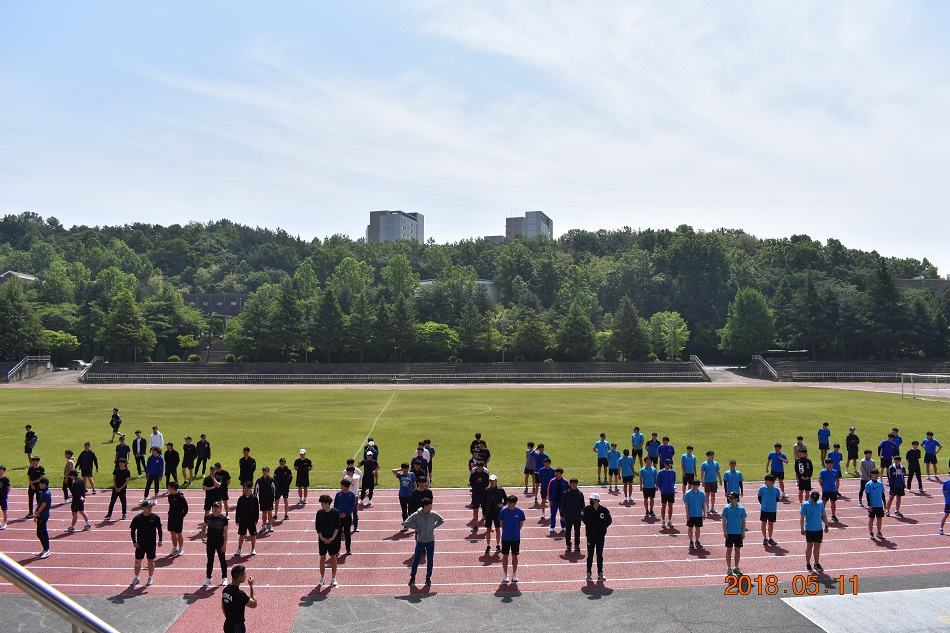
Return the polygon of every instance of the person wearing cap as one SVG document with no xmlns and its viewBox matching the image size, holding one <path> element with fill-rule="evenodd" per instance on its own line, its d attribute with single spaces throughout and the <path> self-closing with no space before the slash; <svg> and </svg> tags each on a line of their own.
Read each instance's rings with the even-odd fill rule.
<svg viewBox="0 0 950 633">
<path fill-rule="evenodd" d="M 808 455 L 807 449 L 801 449 L 798 453 L 798 457 L 795 461 L 794 466 L 798 491 L 798 497 L 799 503 L 803 503 L 810 492 L 812 488 L 813 464 Z"/>
<path fill-rule="evenodd" d="M 820 500 L 820 495 L 816 490 L 809 495 L 809 500 L 802 504 L 800 512 L 800 526 L 801 534 L 806 538 L 806 548 L 805 552 L 806 564 L 806 571 L 821 573 L 823 569 L 819 560 L 823 534 L 829 532 L 829 527 L 824 505 Z M 814 562 L 814 568 L 811 563 L 813 556 Z"/>
<path fill-rule="evenodd" d="M 239 480 L 242 482 L 254 482 L 257 466 L 256 461 L 250 454 L 250 448 L 246 446 L 243 449 L 243 455 L 239 460 Z"/>
<path fill-rule="evenodd" d="M 30 466 L 27 470 L 28 485 L 27 489 L 28 495 L 28 513 L 25 518 L 28 519 L 34 518 L 34 498 L 39 494 L 39 480 L 45 477 L 45 468 L 40 465 L 40 457 L 32 454 L 31 458 Z"/>
<path fill-rule="evenodd" d="M 700 540 L 700 534 L 707 508 L 705 493 L 700 490 L 700 480 L 694 479 L 691 483 L 691 489 L 686 492 L 683 496 L 683 501 L 685 506 L 687 518 L 687 527 L 689 539 L 689 549 L 703 549 Z"/>
<path fill-rule="evenodd" d="M 199 438 L 199 440 L 196 444 L 196 457 L 194 475 L 197 476 L 199 468 L 201 469 L 201 476 L 204 476 L 206 472 L 206 468 L 211 457 L 211 447 L 209 442 L 207 439 L 206 434 L 202 433 Z"/>
<path fill-rule="evenodd" d="M 788 461 L 787 455 L 783 452 L 781 443 L 775 443 L 773 451 L 768 454 L 766 462 L 766 474 L 771 474 L 775 476 L 782 494 L 782 499 L 786 501 L 787 497 L 784 487 L 784 468 Z M 798 454 L 806 450 L 801 443 L 801 436 L 799 436 L 799 448 L 797 448 Z"/>
<path fill-rule="evenodd" d="M 315 527 L 318 537 L 318 543 L 320 579 L 317 586 L 321 588 L 325 583 L 325 575 L 327 558 L 329 557 L 331 566 L 331 587 L 339 586 L 336 577 L 338 565 L 338 558 L 341 542 L 341 517 L 339 511 L 332 507 L 332 498 L 325 494 L 319 497 L 321 509 L 317 511 L 315 519 Z"/>
<path fill-rule="evenodd" d="M 32 430 L 32 426 L 28 424 L 29 425 L 25 425 L 25 430 L 24 451 L 28 458 L 28 462 L 32 465 L 33 458 L 32 451 L 33 451 L 38 440 L 37 434 Z"/>
<path fill-rule="evenodd" d="M 846 435 L 846 444 L 847 456 L 845 474 L 849 474 L 851 466 L 853 467 L 855 476 L 859 474 L 859 458 L 860 448 L 859 450 L 860 439 L 855 430 L 855 426 L 850 426 L 848 435 Z"/>
<path fill-rule="evenodd" d="M 937 454 L 942 450 L 942 446 L 940 442 L 934 438 L 934 432 L 928 431 L 925 439 L 920 443 L 924 451 L 924 462 L 928 481 L 931 481 L 931 464 L 933 467 L 933 475 L 939 482 L 939 478 Z"/>
<path fill-rule="evenodd" d="M 427 478 L 424 474 L 416 480 L 416 487 L 412 494 L 410 505 L 410 515 L 420 508 L 423 500 L 428 499 L 433 500 L 433 494 Z"/>
<path fill-rule="evenodd" d="M 409 463 L 404 461 L 399 469 L 392 469 L 393 475 L 399 480 L 398 497 L 401 509 L 403 522 L 409 515 L 409 506 L 411 502 L 412 493 L 415 488 L 416 478 L 414 474 L 409 471 Z M 404 525 L 400 532 L 408 531 Z"/>
<path fill-rule="evenodd" d="M 9 478 L 5 476 L 6 471 L 6 467 L 0 464 L 0 530 L 5 530 L 7 526 L 8 514 L 7 516 L 8 504 L 8 498 L 11 485 Z"/>
<path fill-rule="evenodd" d="M 227 585 L 227 574 L 226 549 L 229 517 L 222 513 L 223 505 L 221 501 L 215 501 L 212 505 L 212 513 L 204 517 L 200 533 L 201 540 L 206 546 L 207 563 L 206 568 L 206 579 L 202 586 L 206 587 L 211 584 L 215 557 L 217 556 L 222 572 L 222 586 Z"/>
<path fill-rule="evenodd" d="M 640 487 L 643 498 L 644 508 L 645 513 L 644 518 L 655 517 L 654 509 L 656 490 L 656 477 L 658 473 L 657 469 L 653 465 L 653 458 L 648 455 L 644 461 L 644 465 L 640 470 Z"/>
<path fill-rule="evenodd" d="M 900 511 L 901 502 L 905 492 L 906 474 L 906 470 L 902 463 L 902 456 L 898 453 L 893 456 L 893 464 L 887 469 L 889 494 L 885 513 L 888 518 L 891 514 L 891 507 L 895 499 L 897 501 L 894 516 L 903 518 L 903 514 Z"/>
<path fill-rule="evenodd" d="M 81 451 L 76 460 L 77 469 L 80 472 L 84 482 L 93 495 L 96 494 L 95 482 L 93 475 L 93 469 L 97 474 L 99 471 L 99 466 L 96 454 L 91 450 L 91 446 L 89 442 L 85 442 L 83 451 Z"/>
<path fill-rule="evenodd" d="M 604 574 L 604 561 L 603 552 L 607 530 L 613 521 L 608 509 L 600 503 L 600 495 L 593 492 L 590 496 L 590 504 L 583 509 L 582 516 L 582 522 L 584 523 L 587 540 L 587 562 L 586 581 L 590 582 L 592 578 L 593 559 L 596 553 L 598 575 L 598 582 L 606 581 Z"/>
<path fill-rule="evenodd" d="M 151 454 L 147 461 L 146 470 L 146 487 L 143 495 L 143 499 L 148 497 L 151 486 L 154 482 L 155 496 L 157 498 L 159 494 L 159 486 L 164 473 L 164 460 L 161 455 L 161 451 L 157 446 L 150 449 Z"/>
<path fill-rule="evenodd" d="M 744 493 L 744 488 L 743 484 L 744 480 L 741 471 L 737 471 L 737 460 L 731 459 L 729 463 L 729 469 L 723 475 L 723 480 L 724 490 L 727 496 L 733 492 L 739 493 L 740 500 Z"/>
<path fill-rule="evenodd" d="M 284 505 L 284 515 L 283 520 L 289 520 L 289 495 L 293 478 L 293 472 L 287 465 L 287 460 L 283 457 L 279 459 L 279 465 L 275 470 L 273 475 L 276 488 L 275 513 L 279 513 L 280 500 L 283 499 Z"/>
<path fill-rule="evenodd" d="M 868 514 L 869 516 L 868 527 L 870 537 L 873 541 L 875 537 L 874 528 L 874 521 L 877 520 L 877 538 L 883 539 L 882 528 L 882 524 L 885 513 L 884 505 L 885 499 L 884 484 L 879 480 L 880 472 L 878 468 L 872 468 L 869 472 L 869 480 L 864 488 L 868 503 Z"/>
<path fill-rule="evenodd" d="M 578 487 L 578 481 L 575 477 L 569 480 L 569 487 L 563 496 L 561 510 L 565 525 L 564 531 L 565 539 L 565 555 L 571 554 L 571 537 L 572 531 L 574 536 L 574 552 L 580 552 L 580 527 L 582 523 L 582 514 L 585 507 L 584 493 Z"/>
<path fill-rule="evenodd" d="M 181 470 L 183 485 L 187 486 L 190 485 L 194 474 L 195 463 L 197 458 L 197 447 L 193 443 L 191 435 L 184 438 L 185 442 L 182 449 L 182 455 Z"/>
<path fill-rule="evenodd" d="M 727 569 L 726 575 L 742 576 L 739 567 L 740 557 L 744 534 L 746 530 L 747 513 L 744 507 L 739 504 L 740 495 L 736 490 L 727 494 L 729 502 L 723 510 L 722 517 L 723 534 L 725 541 Z"/>
<path fill-rule="evenodd" d="M 236 506 L 235 520 L 238 525 L 238 548 L 234 556 L 238 557 L 242 556 L 242 549 L 246 536 L 249 535 L 251 546 L 251 556 L 256 555 L 257 524 L 260 517 L 260 504 L 258 499 L 253 493 L 253 483 L 245 480 L 242 484 L 242 495 L 238 498 Z"/>
<path fill-rule="evenodd" d="M 152 426 L 152 432 L 148 439 L 148 449 L 157 448 L 161 451 L 165 447 L 165 442 L 162 434 L 159 430 L 157 426 Z"/>
<path fill-rule="evenodd" d="M 122 423 L 122 420 L 119 414 L 119 409 L 114 407 L 110 420 L 110 426 L 112 430 L 112 435 L 110 439 L 107 443 L 113 443 L 117 435 L 121 435 L 120 430 L 119 430 Z"/>
<path fill-rule="evenodd" d="M 111 520 L 116 501 L 117 500 L 121 501 L 122 520 L 125 520 L 127 515 L 127 487 L 131 474 L 127 467 L 128 461 L 125 459 L 119 459 L 112 474 L 113 483 L 111 496 L 107 514 L 104 518 L 106 520 Z"/>
<path fill-rule="evenodd" d="M 147 559 L 147 568 L 148 574 L 146 586 L 152 586 L 155 564 L 156 548 L 162 546 L 163 534 L 161 521 L 158 515 L 152 512 L 153 503 L 147 499 L 140 502 L 141 513 L 132 519 L 130 526 L 131 539 L 134 547 L 134 576 L 130 585 L 137 585 L 140 581 L 140 573 L 143 559 Z"/>
<path fill-rule="evenodd" d="M 905 454 L 907 473 L 907 489 L 911 491 L 913 478 L 916 476 L 918 484 L 919 493 L 925 492 L 922 486 L 922 473 L 920 464 L 921 454 L 918 441 L 914 440 L 911 447 Z"/>
<path fill-rule="evenodd" d="M 831 520 L 837 523 L 836 510 L 836 503 L 838 496 L 837 487 L 837 483 L 839 476 L 833 465 L 833 461 L 830 457 L 825 459 L 825 468 L 819 472 L 819 480 L 822 493 L 822 501 L 829 505 L 831 509 Z"/>
<path fill-rule="evenodd" d="M 661 528 L 665 526 L 673 528 L 672 518 L 673 508 L 675 501 L 676 479 L 676 472 L 672 467 L 672 460 L 668 459 L 663 462 L 663 467 L 656 475 L 656 486 L 660 493 L 661 501 Z"/>
<path fill-rule="evenodd" d="M 499 514 L 507 501 L 507 494 L 504 488 L 499 487 L 497 483 L 497 475 L 491 474 L 489 478 L 489 485 L 484 491 L 481 504 L 486 526 L 486 544 L 485 555 L 491 554 L 491 542 L 493 527 L 495 532 L 496 544 L 496 553 L 501 553 L 501 531 Z"/>
<path fill-rule="evenodd" d="M 140 479 L 146 467 L 148 452 L 148 442 L 142 435 L 142 430 L 135 430 L 135 437 L 132 442 L 132 453 L 135 459 L 138 476 Z"/>
<path fill-rule="evenodd" d="M 409 581 L 410 586 L 414 585 L 420 561 L 425 554 L 427 564 L 425 584 L 430 586 L 434 563 L 434 531 L 445 522 L 442 516 L 432 511 L 432 499 L 427 498 L 422 500 L 420 507 L 403 522 L 405 527 L 414 531 L 415 535 L 415 548 Z"/>
<path fill-rule="evenodd" d="M 777 505 L 780 498 L 780 493 L 779 489 L 775 487 L 775 478 L 770 474 L 765 476 L 764 485 L 759 488 L 757 496 L 760 503 L 760 516 L 761 528 L 763 539 L 763 546 L 774 546 L 777 544 L 772 538 L 774 531 L 774 525 L 777 519 Z"/>
<path fill-rule="evenodd" d="M 526 517 L 523 511 L 517 507 L 518 496 L 510 495 L 507 499 L 506 506 L 500 510 L 499 517 L 502 530 L 502 549 L 503 583 L 509 583 L 508 568 L 509 554 L 512 558 L 512 572 L 511 581 L 517 583 L 518 558 L 520 551 L 521 530 Z"/>
<path fill-rule="evenodd" d="M 277 494 L 277 486 L 274 478 L 270 476 L 270 467 L 264 466 L 261 472 L 261 477 L 257 479 L 254 485 L 254 494 L 258 499 L 260 506 L 262 529 L 262 533 L 273 532 L 273 516 L 275 503 L 278 499 Z"/>
<path fill-rule="evenodd" d="M 37 501 L 36 515 L 33 517 L 36 524 L 36 535 L 41 544 L 42 550 L 37 555 L 37 557 L 43 559 L 48 557 L 50 553 L 50 541 L 47 526 L 49 520 L 52 501 L 51 493 L 48 488 L 49 484 L 49 480 L 44 476 L 38 479 L 37 484 L 36 503 Z"/>
<path fill-rule="evenodd" d="M 225 633 L 246 633 L 245 618 L 245 608 L 256 608 L 258 603 L 254 595 L 254 579 L 246 576 L 246 568 L 242 565 L 236 565 L 231 570 L 231 581 L 222 592 L 221 600 L 222 608 L 225 618 L 223 629 Z M 246 577 L 249 588 L 249 595 L 241 590 L 240 586 Z"/>
<path fill-rule="evenodd" d="M 376 460 L 375 454 L 371 451 L 366 451 L 364 455 L 364 459 L 358 463 L 362 473 L 366 475 L 360 478 L 360 500 L 362 503 L 365 499 L 369 499 L 367 505 L 371 507 L 373 503 L 374 490 L 378 480 L 379 463 Z"/>
<path fill-rule="evenodd" d="M 610 449 L 610 445 L 606 440 L 606 433 L 600 433 L 600 439 L 594 443 L 592 451 L 597 454 L 597 466 L 598 484 L 602 483 L 601 473 L 603 470 L 603 482 L 608 482 L 608 463 L 607 454 Z"/>
<path fill-rule="evenodd" d="M 184 520 L 189 510 L 187 499 L 179 490 L 179 486 L 178 482 L 174 481 L 167 484 L 167 495 L 166 499 L 168 507 L 167 522 L 167 530 L 169 533 L 173 548 L 170 553 L 171 556 L 180 556 L 183 552 L 183 528 Z"/>
<path fill-rule="evenodd" d="M 860 463 L 860 479 L 859 494 L 859 507 L 864 507 L 862 500 L 862 496 L 866 496 L 866 485 L 871 479 L 871 471 L 875 469 L 876 467 L 873 457 L 873 453 L 869 448 L 864 451 L 865 456 Z"/>
<path fill-rule="evenodd" d="M 355 493 L 350 490 L 350 482 L 343 478 L 340 482 L 340 489 L 336 494 L 334 498 L 333 507 L 339 511 L 340 515 L 340 528 L 345 545 L 345 550 L 347 555 L 351 555 L 351 544 L 352 536 L 351 531 L 353 515 L 357 505 L 357 499 Z"/>
<path fill-rule="evenodd" d="M 895 441 L 896 436 L 893 432 L 888 435 L 886 439 L 881 442 L 878 447 L 878 455 L 881 460 L 880 468 L 885 472 L 892 465 L 894 455 L 899 454 L 899 447 Z"/>
<path fill-rule="evenodd" d="M 84 507 L 86 492 L 86 488 L 83 481 L 76 470 L 72 470 L 69 474 L 69 485 L 72 496 L 71 507 L 71 524 L 65 531 L 69 533 L 75 532 L 75 526 L 79 516 L 83 516 L 84 522 L 83 532 L 90 530 L 92 526 L 85 512 Z"/>
<path fill-rule="evenodd" d="M 70 478 L 70 473 L 76 470 L 75 460 L 73 459 L 74 452 L 68 449 L 63 453 L 66 460 L 64 467 L 63 483 L 62 487 L 63 497 L 63 504 L 69 500 L 70 493 L 70 489 L 72 482 Z"/>
<path fill-rule="evenodd" d="M 547 497 L 550 502 L 550 515 L 549 534 L 554 534 L 556 519 L 561 507 L 563 496 L 569 487 L 569 483 L 563 477 L 564 469 L 559 467 L 555 469 L 555 476 L 549 483 L 547 489 Z M 563 513 L 561 513 L 560 526 L 563 532 L 565 528 L 565 523 Z"/>
<path fill-rule="evenodd" d="M 167 442 L 165 451 L 163 457 L 164 461 L 165 487 L 167 488 L 171 480 L 178 484 L 178 467 L 181 461 L 180 455 L 172 442 Z"/>
<path fill-rule="evenodd" d="M 307 451 L 304 449 L 300 449 L 298 459 L 294 460 L 293 469 L 296 473 L 296 485 L 298 493 L 298 504 L 302 505 L 306 505 L 309 486 L 310 484 L 310 473 L 313 468 L 312 462 L 307 456 Z"/>
<path fill-rule="evenodd" d="M 620 476 L 620 465 L 621 453 L 617 448 L 617 444 L 613 442 L 607 454 L 608 492 L 611 490 L 612 485 L 615 492 L 619 492 Z"/>
<path fill-rule="evenodd" d="M 127 463 L 131 455 L 131 447 L 126 442 L 126 436 L 123 434 L 119 436 L 119 443 L 115 446 L 114 466 L 117 464 L 119 459 L 125 459 Z"/>
<path fill-rule="evenodd" d="M 471 496 L 471 506 L 473 510 L 473 515 L 471 533 L 474 534 L 478 532 L 479 517 L 479 510 L 485 491 L 489 484 L 489 477 L 490 473 L 486 470 L 482 462 L 478 461 L 475 468 L 470 474 L 469 480 Z"/>
<path fill-rule="evenodd" d="M 821 463 L 824 463 L 824 461 L 830 448 L 830 441 L 831 433 L 828 422 L 823 422 L 822 427 L 817 431 L 818 443 L 818 447 L 821 454 Z"/>
<path fill-rule="evenodd" d="M 541 512 L 540 519 L 546 520 L 546 509 L 548 501 L 548 491 L 550 482 L 556 477 L 556 470 L 551 466 L 552 462 L 551 458 L 546 456 L 543 461 L 543 465 L 539 472 L 539 478 L 541 502 Z"/>
</svg>

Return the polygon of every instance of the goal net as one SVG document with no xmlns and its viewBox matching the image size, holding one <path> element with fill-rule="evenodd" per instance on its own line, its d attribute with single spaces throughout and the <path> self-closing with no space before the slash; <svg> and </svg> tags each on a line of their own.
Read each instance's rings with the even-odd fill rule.
<svg viewBox="0 0 950 633">
<path fill-rule="evenodd" d="M 901 373 L 901 392 L 902 398 L 910 398 L 924 400 L 937 400 L 950 402 L 950 374 L 935 374 Z"/>
</svg>

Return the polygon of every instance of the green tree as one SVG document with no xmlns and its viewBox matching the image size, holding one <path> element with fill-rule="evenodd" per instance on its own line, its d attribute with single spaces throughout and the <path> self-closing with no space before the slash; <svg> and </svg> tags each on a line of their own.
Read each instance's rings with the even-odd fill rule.
<svg viewBox="0 0 950 633">
<path fill-rule="evenodd" d="M 889 270 L 885 258 L 880 258 L 878 266 L 868 288 L 868 319 L 870 323 L 872 336 L 876 343 L 881 360 L 888 360 L 900 346 L 901 342 L 909 337 L 909 314 L 900 291 L 893 276 Z"/>
<path fill-rule="evenodd" d="M 415 326 L 415 333 L 414 360 L 423 361 L 435 361 L 442 362 L 447 361 L 457 353 L 459 346 L 459 336 L 449 325 L 429 321 Z"/>
<path fill-rule="evenodd" d="M 18 360 L 36 348 L 41 339 L 41 328 L 39 320 L 27 298 L 22 285 L 19 280 L 13 279 L 0 286 L 0 358 L 8 360 Z"/>
<path fill-rule="evenodd" d="M 350 350 L 359 352 L 360 363 L 364 362 L 364 351 L 373 345 L 376 322 L 376 317 L 366 291 L 356 296 L 352 309 L 346 321 L 346 326 L 348 345 Z"/>
<path fill-rule="evenodd" d="M 38 347 L 43 350 L 48 351 L 50 355 L 61 360 L 67 360 L 66 356 L 78 349 L 80 345 L 78 338 L 72 334 L 61 331 L 43 330 Z"/>
<path fill-rule="evenodd" d="M 332 354 L 341 350 L 345 332 L 344 316 L 332 287 L 328 288 L 321 298 L 318 309 L 314 340 L 316 347 L 326 353 L 327 363 L 331 362 Z"/>
<path fill-rule="evenodd" d="M 727 309 L 727 320 L 725 326 L 718 331 L 721 338 L 719 349 L 725 352 L 727 356 L 737 360 L 745 360 L 768 349 L 774 344 L 775 334 L 775 320 L 763 294 L 758 290 L 751 288 L 740 288 Z"/>
<path fill-rule="evenodd" d="M 393 304 L 391 325 L 394 347 L 399 356 L 400 362 L 404 361 L 404 353 L 412 350 L 415 343 L 416 327 L 416 314 L 412 303 L 405 295 L 400 295 Z"/>
<path fill-rule="evenodd" d="M 157 342 L 156 335 L 148 325 L 130 290 L 122 289 L 116 295 L 105 318 L 105 322 L 97 335 L 97 342 L 110 351 L 113 358 L 120 358 L 127 354 L 132 359 L 137 359 L 140 349 L 146 356 L 150 355 Z"/>
<path fill-rule="evenodd" d="M 275 297 L 275 288 L 269 284 L 265 284 L 249 297 L 240 316 L 232 321 L 224 336 L 225 342 L 230 350 L 238 356 L 246 356 L 255 362 L 265 359 L 273 346 L 271 335 L 271 307 Z"/>
<path fill-rule="evenodd" d="M 294 278 L 288 277 L 281 284 L 278 290 L 271 315 L 271 337 L 284 362 L 290 362 L 296 358 L 298 351 L 306 346 L 306 334 L 303 309 L 299 300 L 297 287 Z"/>
<path fill-rule="evenodd" d="M 460 340 L 460 349 L 466 352 L 466 361 L 471 362 L 473 353 L 478 349 L 479 344 L 479 340 L 486 330 L 486 322 L 474 301 L 469 301 L 465 306 L 463 310 L 459 321 L 458 332 Z"/>
<path fill-rule="evenodd" d="M 521 317 L 516 325 L 512 341 L 512 351 L 514 355 L 522 357 L 529 362 L 537 362 L 545 359 L 551 345 L 550 327 L 533 309 L 527 308 L 522 312 Z"/>
<path fill-rule="evenodd" d="M 614 316 L 613 328 L 611 334 L 611 346 L 627 361 L 637 361 L 645 359 L 651 353 L 651 348 L 647 324 L 639 315 L 633 303 L 628 296 L 624 295 Z"/>
<path fill-rule="evenodd" d="M 352 257 L 345 257 L 336 267 L 328 283 L 329 287 L 333 289 L 342 310 L 347 313 L 351 310 L 354 298 L 368 290 L 373 281 L 374 272 L 371 266 Z"/>
<path fill-rule="evenodd" d="M 575 362 L 586 361 L 595 355 L 597 348 L 597 335 L 595 327 L 580 302 L 574 301 L 571 305 L 567 313 L 562 320 L 560 327 L 557 332 L 556 338 L 558 347 L 561 352 L 571 357 Z"/>
<path fill-rule="evenodd" d="M 691 334 L 686 322 L 678 312 L 663 311 L 652 315 L 649 321 L 649 325 L 652 347 L 657 356 L 671 361 L 680 359 Z"/>
<path fill-rule="evenodd" d="M 392 257 L 387 265 L 381 269 L 380 274 L 385 287 L 387 295 L 392 302 L 399 296 L 410 297 L 419 283 L 419 275 L 414 272 L 410 261 L 405 255 L 397 254 Z"/>
</svg>

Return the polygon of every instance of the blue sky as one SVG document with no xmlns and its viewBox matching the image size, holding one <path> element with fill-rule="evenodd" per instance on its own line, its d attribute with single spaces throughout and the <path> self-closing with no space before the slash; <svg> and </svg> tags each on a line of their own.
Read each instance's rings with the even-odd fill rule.
<svg viewBox="0 0 950 633">
<path fill-rule="evenodd" d="M 285 230 L 309 239 L 339 233 L 362 237 L 370 209 L 399 209 L 426 214 L 426 234 L 441 242 L 504 232 L 505 217 L 540 208 L 553 218 L 558 235 L 572 228 L 740 228 L 764 238 L 806 234 L 891 256 L 928 258 L 950 274 L 950 42 L 950 2 L 538 2 L 511 2 L 87 2 L 3 3 L 0 13 L 0 214 L 34 211 L 67 224 L 180 223 L 221 219 Z"/>
</svg>

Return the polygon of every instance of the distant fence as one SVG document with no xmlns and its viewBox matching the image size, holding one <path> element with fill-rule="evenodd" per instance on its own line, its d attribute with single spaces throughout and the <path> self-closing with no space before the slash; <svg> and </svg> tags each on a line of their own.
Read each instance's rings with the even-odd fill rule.
<svg viewBox="0 0 950 633">
<path fill-rule="evenodd" d="M 6 373 L 6 382 L 13 382 L 20 379 L 33 377 L 41 373 L 49 373 L 51 370 L 51 356 L 26 356 Z"/>
<path fill-rule="evenodd" d="M 899 382 L 901 377 L 901 373 L 885 372 L 792 372 L 792 381 L 849 381 L 872 382 Z"/>
</svg>

